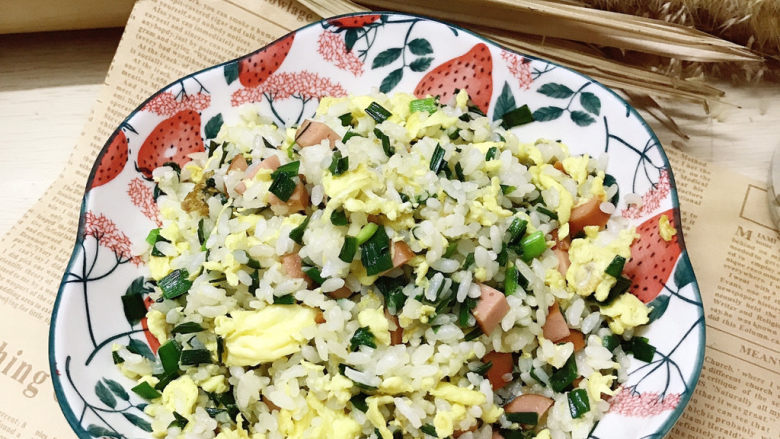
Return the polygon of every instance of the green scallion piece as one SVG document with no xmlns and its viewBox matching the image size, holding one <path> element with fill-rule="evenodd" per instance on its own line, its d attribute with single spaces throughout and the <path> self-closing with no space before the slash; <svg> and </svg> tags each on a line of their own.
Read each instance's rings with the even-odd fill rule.
<svg viewBox="0 0 780 439">
<path fill-rule="evenodd" d="M 155 390 L 161 391 L 165 389 L 165 388 L 170 382 L 179 377 L 179 370 L 168 373 L 165 373 L 157 375 L 153 375 L 159 379 L 158 383 L 154 387 Z"/>
<path fill-rule="evenodd" d="M 367 412 L 368 408 L 366 401 L 367 395 L 363 394 L 358 394 L 350 398 L 350 403 L 358 410 L 363 412 Z"/>
<path fill-rule="evenodd" d="M 271 149 L 278 149 L 278 147 L 273 145 L 272 143 L 267 140 L 264 136 L 261 136 L 262 139 L 265 147 Z"/>
<path fill-rule="evenodd" d="M 348 170 L 349 166 L 349 157 L 342 157 L 341 152 L 337 150 L 333 155 L 331 163 L 328 169 L 332 175 L 337 176 L 341 175 Z"/>
<path fill-rule="evenodd" d="M 471 310 L 475 308 L 477 304 L 477 299 L 467 297 L 465 301 L 460 305 L 460 309 L 458 315 L 458 324 L 462 327 L 467 326 Z"/>
<path fill-rule="evenodd" d="M 571 355 L 564 365 L 553 373 L 550 378 L 550 387 L 556 392 L 562 392 L 578 377 L 578 371 L 574 355 Z"/>
<path fill-rule="evenodd" d="M 485 160 L 488 161 L 493 160 L 495 159 L 498 152 L 498 148 L 496 147 L 490 147 L 487 152 L 486 155 Z"/>
<path fill-rule="evenodd" d="M 517 291 L 518 285 L 518 272 L 516 268 L 512 263 L 507 268 L 505 273 L 504 290 L 504 294 L 508 296 L 513 294 Z"/>
<path fill-rule="evenodd" d="M 505 185 L 501 184 L 500 186 L 501 188 L 502 194 L 506 195 L 510 194 L 516 190 L 517 188 L 514 186 L 509 185 Z"/>
<path fill-rule="evenodd" d="M 146 315 L 147 311 L 142 294 L 132 293 L 121 296 L 124 313 L 127 319 L 131 324 L 135 324 L 141 321 Z"/>
<path fill-rule="evenodd" d="M 568 403 L 571 417 L 574 419 L 580 418 L 584 414 L 590 411 L 590 405 L 586 389 L 576 389 L 568 393 Z"/>
<path fill-rule="evenodd" d="M 470 103 L 467 107 L 468 111 L 476 114 L 482 117 L 485 117 L 486 115 L 480 108 L 472 103 Z"/>
<path fill-rule="evenodd" d="M 351 126 L 353 119 L 353 117 L 351 113 L 346 113 L 338 117 L 340 119 L 342 126 Z"/>
<path fill-rule="evenodd" d="M 217 362 L 220 364 L 224 363 L 223 362 L 224 347 L 225 348 L 224 340 L 221 336 L 217 335 L 216 337 L 217 347 Z"/>
<path fill-rule="evenodd" d="M 156 390 L 151 386 L 148 382 L 144 381 L 130 389 L 138 395 L 143 398 L 150 401 L 160 397 L 161 393 Z"/>
<path fill-rule="evenodd" d="M 501 250 L 497 256 L 496 263 L 497 261 L 500 266 L 504 266 L 507 264 L 508 258 L 508 252 L 506 243 L 501 244 L 503 245 Z"/>
<path fill-rule="evenodd" d="M 284 172 L 279 172 L 273 179 L 272 183 L 269 188 L 269 192 L 273 193 L 276 197 L 285 202 L 289 200 L 296 187 L 296 183 L 291 176 Z"/>
<path fill-rule="evenodd" d="M 201 245 L 205 245 L 206 241 L 208 238 L 210 234 L 206 232 L 205 227 L 205 218 L 201 218 L 199 221 L 198 225 L 198 229 L 197 233 L 199 242 Z"/>
<path fill-rule="evenodd" d="M 429 436 L 431 436 L 437 438 L 439 437 L 434 426 L 430 424 L 425 424 L 420 427 L 420 431 Z"/>
<path fill-rule="evenodd" d="M 114 364 L 120 364 L 124 362 L 125 361 L 116 351 L 112 351 L 112 359 Z"/>
<path fill-rule="evenodd" d="M 383 150 L 388 157 L 392 156 L 395 152 L 395 149 L 391 146 L 389 137 L 382 132 L 382 131 L 377 128 L 373 131 L 376 136 L 381 142 Z"/>
<path fill-rule="evenodd" d="M 652 361 L 656 351 L 656 348 L 648 343 L 646 338 L 642 337 L 633 337 L 630 342 L 630 347 L 628 350 L 634 354 L 634 358 L 648 363 Z"/>
<path fill-rule="evenodd" d="M 538 425 L 539 417 L 537 412 L 516 412 L 514 413 L 506 413 L 505 416 L 510 422 L 527 425 Z"/>
<path fill-rule="evenodd" d="M 539 230 L 524 238 L 520 242 L 520 246 L 522 253 L 522 259 L 527 262 L 541 255 L 547 248 L 544 234 Z"/>
<path fill-rule="evenodd" d="M 368 223 L 362 227 L 358 234 L 356 236 L 357 244 L 360 245 L 369 240 L 379 228 L 377 224 L 373 223 Z"/>
<path fill-rule="evenodd" d="M 467 269 L 472 266 L 475 262 L 475 257 L 473 252 L 467 255 L 464 261 L 462 269 Z"/>
<path fill-rule="evenodd" d="M 515 217 L 511 223 L 507 230 L 508 236 L 507 240 L 509 244 L 513 244 L 517 242 L 524 234 L 526 230 L 528 222 L 526 220 Z"/>
<path fill-rule="evenodd" d="M 322 278 L 320 270 L 316 267 L 309 267 L 301 271 L 303 271 L 318 287 L 326 280 Z"/>
<path fill-rule="evenodd" d="M 387 235 L 384 227 L 377 227 L 377 229 L 368 240 L 361 244 L 361 261 L 365 269 L 368 276 L 372 276 L 393 268 L 393 264 L 391 254 L 391 247 L 389 238 Z M 360 243 L 360 237 L 357 237 L 358 243 Z"/>
<path fill-rule="evenodd" d="M 616 283 L 612 287 L 609 292 L 607 297 L 605 300 L 598 302 L 602 305 L 607 305 L 611 303 L 618 297 L 628 291 L 632 283 L 631 279 L 621 275 L 616 278 Z"/>
<path fill-rule="evenodd" d="M 282 173 L 286 174 L 291 178 L 298 175 L 300 167 L 300 161 L 293 161 L 280 166 L 271 174 L 272 178 L 273 178 L 277 175 Z"/>
<path fill-rule="evenodd" d="M 194 322 L 184 322 L 174 327 L 171 331 L 171 335 L 180 334 L 187 334 L 200 332 L 205 329 L 198 323 Z"/>
<path fill-rule="evenodd" d="M 375 337 L 368 327 L 359 327 L 354 333 L 350 340 L 350 349 L 353 351 L 357 350 L 359 346 L 368 346 L 372 348 L 376 348 Z"/>
<path fill-rule="evenodd" d="M 187 418 L 174 411 L 173 414 L 175 419 L 168 426 L 168 428 L 175 427 L 179 427 L 177 428 L 183 429 L 188 423 L 189 422 Z"/>
<path fill-rule="evenodd" d="M 153 245 L 156 243 L 160 233 L 160 228 L 155 228 L 157 229 L 152 229 L 148 234 L 145 240 L 149 245 Z"/>
<path fill-rule="evenodd" d="M 617 278 L 620 276 L 623 270 L 626 260 L 625 258 L 619 255 L 615 255 L 615 256 L 605 270 L 605 273 Z"/>
<path fill-rule="evenodd" d="M 426 111 L 424 112 L 432 113 L 436 111 L 437 108 L 434 97 L 430 97 L 428 98 L 412 100 L 409 105 L 410 113 L 419 112 Z"/>
<path fill-rule="evenodd" d="M 449 258 L 454 255 L 457 249 L 458 244 L 457 241 L 454 241 L 449 243 L 446 250 L 443 255 L 444 258 Z"/>
<path fill-rule="evenodd" d="M 465 176 L 463 172 L 463 168 L 459 162 L 458 161 L 455 165 L 455 174 L 458 180 L 461 181 L 465 181 Z"/>
<path fill-rule="evenodd" d="M 248 260 L 246 264 L 248 267 L 253 269 L 258 270 L 262 268 L 259 261 L 251 257 L 248 257 Z"/>
<path fill-rule="evenodd" d="M 300 245 L 303 245 L 303 236 L 306 228 L 309 222 L 311 217 L 307 216 L 302 223 L 289 232 L 289 236 L 293 241 Z"/>
<path fill-rule="evenodd" d="M 376 123 L 382 123 L 393 114 L 376 102 L 372 102 L 365 110 L 366 113 L 376 121 Z"/>
<path fill-rule="evenodd" d="M 182 350 L 180 344 L 174 340 L 169 340 L 158 348 L 158 354 L 165 373 L 172 373 L 179 370 L 179 362 Z"/>
<path fill-rule="evenodd" d="M 537 205 L 536 208 L 537 212 L 541 213 L 547 216 L 552 219 L 557 220 L 559 216 L 555 212 L 548 209 L 544 206 L 540 205 Z"/>
<path fill-rule="evenodd" d="M 354 237 L 347 236 L 342 247 L 338 258 L 347 263 L 351 263 L 357 251 L 358 244 L 356 238 Z"/>
<path fill-rule="evenodd" d="M 276 304 L 287 305 L 291 305 L 295 303 L 295 299 L 293 295 L 291 294 L 285 294 L 287 295 L 279 296 L 274 296 L 273 303 Z"/>
<path fill-rule="evenodd" d="M 432 155 L 429 168 L 437 174 L 441 171 L 443 166 L 445 162 L 444 158 L 446 151 L 439 145 L 437 145 Z"/>
<path fill-rule="evenodd" d="M 207 363 L 213 363 L 210 351 L 206 349 L 191 349 L 189 350 L 183 350 L 181 353 L 181 359 L 180 361 L 182 365 L 195 365 Z"/>
<path fill-rule="evenodd" d="M 483 335 L 483 333 L 482 329 L 478 326 L 469 332 L 465 334 L 464 339 L 466 341 L 471 341 Z"/>
<path fill-rule="evenodd" d="M 489 362 L 480 365 L 469 371 L 483 376 L 493 367 L 492 361 L 487 361 Z"/>
<path fill-rule="evenodd" d="M 349 139 L 356 136 L 358 137 L 362 137 L 362 136 L 355 132 L 350 130 L 346 132 L 342 139 L 342 143 L 346 143 Z"/>
<path fill-rule="evenodd" d="M 607 335 L 602 338 L 602 345 L 608 349 L 608 350 L 613 351 L 620 345 L 620 341 L 616 335 L 610 334 L 611 335 Z"/>
<path fill-rule="evenodd" d="M 513 128 L 513 127 L 526 124 L 534 121 L 532 113 L 527 105 L 524 105 L 520 107 L 511 110 L 503 115 L 501 124 L 502 128 L 507 129 Z"/>
<path fill-rule="evenodd" d="M 342 210 L 335 210 L 331 213 L 330 220 L 333 225 L 340 226 L 344 226 L 348 225 L 348 221 L 346 215 L 346 213 Z"/>
<path fill-rule="evenodd" d="M 166 299 L 173 299 L 182 295 L 188 292 L 192 285 L 192 282 L 188 279 L 189 275 L 188 271 L 185 269 L 176 269 L 158 281 L 158 285 L 162 291 L 163 295 Z"/>
</svg>

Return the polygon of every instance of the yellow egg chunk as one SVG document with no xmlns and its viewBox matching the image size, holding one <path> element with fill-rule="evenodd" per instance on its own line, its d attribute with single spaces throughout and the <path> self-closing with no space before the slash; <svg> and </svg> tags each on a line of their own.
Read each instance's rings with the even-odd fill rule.
<svg viewBox="0 0 780 439">
<path fill-rule="evenodd" d="M 463 388 L 447 382 L 442 382 L 429 392 L 432 396 L 444 399 L 450 402 L 465 405 L 480 405 L 484 403 L 486 399 L 485 395 L 479 391 Z"/>
<path fill-rule="evenodd" d="M 259 311 L 234 311 L 231 317 L 220 316 L 215 319 L 215 332 L 224 338 L 227 356 L 225 365 L 232 366 L 255 366 L 262 363 L 267 363 L 300 351 L 302 344 L 309 340 L 300 333 L 303 329 L 315 325 L 315 319 L 316 311 L 308 307 L 297 305 L 270 305 Z"/>
<path fill-rule="evenodd" d="M 383 439 L 392 439 L 392 433 L 387 427 L 386 421 L 379 408 L 379 406 L 393 402 L 393 397 L 389 396 L 372 396 L 365 399 L 368 407 L 366 414 L 367 419 L 369 420 L 380 433 Z"/>
<path fill-rule="evenodd" d="M 611 389 L 612 384 L 616 377 L 612 375 L 603 375 L 597 371 L 595 371 L 587 378 L 587 388 L 590 398 L 595 401 L 601 399 L 601 393 L 611 396 L 615 395 L 615 391 Z"/>
<path fill-rule="evenodd" d="M 307 412 L 299 421 L 294 418 L 289 410 L 281 410 L 279 416 L 279 431 L 289 439 L 326 439 L 337 438 L 352 439 L 356 438 L 360 435 L 361 427 L 357 422 L 343 412 L 330 409 L 310 393 L 306 398 Z M 311 423 L 315 417 L 319 417 L 321 421 L 315 425 Z"/>
<path fill-rule="evenodd" d="M 569 251 L 569 257 L 571 264 L 566 273 L 566 280 L 571 288 L 578 294 L 582 296 L 587 296 L 594 293 L 597 300 L 602 301 L 606 299 L 612 286 L 616 284 L 616 278 L 606 273 L 605 270 L 617 254 L 629 260 L 631 243 L 638 237 L 634 229 L 622 230 L 615 239 L 606 245 L 597 244 L 598 227 L 589 226 L 585 228 L 586 237 L 573 240 Z"/>
<path fill-rule="evenodd" d="M 551 439 L 551 435 L 549 429 L 545 429 L 538 432 L 534 438 L 535 439 Z"/>
<path fill-rule="evenodd" d="M 410 392 L 414 390 L 412 386 L 404 379 L 400 377 L 394 376 L 396 377 L 389 377 L 384 379 L 380 384 L 378 391 L 383 394 L 394 395 L 401 393 L 405 393 Z"/>
<path fill-rule="evenodd" d="M 251 435 L 243 428 L 243 416 L 239 413 L 236 419 L 236 425 L 235 429 L 225 426 L 224 425 L 220 427 L 220 433 L 214 439 L 265 439 L 267 435 L 260 433 L 255 433 Z"/>
<path fill-rule="evenodd" d="M 560 223 L 564 224 L 568 222 L 571 215 L 571 210 L 574 205 L 574 197 L 564 186 L 551 175 L 546 172 L 547 169 L 553 169 L 551 164 L 545 164 L 530 167 L 528 171 L 532 178 L 532 182 L 536 185 L 544 189 L 553 189 L 559 193 L 559 204 L 555 209 Z"/>
<path fill-rule="evenodd" d="M 171 272 L 170 262 L 171 258 L 162 256 L 161 257 L 153 256 L 149 257 L 148 265 L 150 272 L 150 276 L 154 279 L 159 281 L 161 279 Z"/>
<path fill-rule="evenodd" d="M 454 432 L 454 424 L 464 418 L 466 414 L 466 411 L 464 406 L 460 404 L 453 404 L 450 410 L 443 410 L 437 411 L 434 420 L 434 425 L 437 435 L 442 438 L 451 436 Z"/>
<path fill-rule="evenodd" d="M 672 240 L 672 239 L 677 233 L 676 229 L 672 226 L 669 219 L 667 215 L 662 215 L 659 219 L 659 231 L 661 238 L 668 242 Z"/>
<path fill-rule="evenodd" d="M 160 344 L 164 344 L 168 339 L 166 316 L 162 312 L 152 309 L 147 312 L 147 323 L 150 333 L 158 340 Z"/>
<path fill-rule="evenodd" d="M 573 178 L 579 185 L 585 183 L 588 175 L 587 166 L 590 159 L 588 155 L 584 155 L 582 156 L 576 156 L 568 157 L 562 160 L 562 165 L 567 174 Z"/>
<path fill-rule="evenodd" d="M 608 324 L 613 333 L 620 335 L 624 333 L 626 329 L 630 329 L 648 323 L 649 319 L 649 308 L 635 296 L 629 293 L 624 293 L 607 306 L 601 306 L 600 308 L 603 315 L 610 317 Z"/>
<path fill-rule="evenodd" d="M 365 309 L 358 314 L 358 320 L 361 326 L 368 327 L 379 345 L 389 346 L 391 340 L 390 336 L 388 319 L 384 314 L 383 308 L 374 309 Z"/>
<path fill-rule="evenodd" d="M 497 421 L 504 413 L 504 409 L 494 404 L 490 404 L 488 408 L 485 410 L 483 412 L 482 418 L 484 422 L 489 423 L 493 423 Z"/>
<path fill-rule="evenodd" d="M 172 411 L 174 411 L 185 417 L 191 416 L 198 397 L 198 387 L 189 375 L 184 375 L 168 383 L 162 393 L 162 397 L 161 401 L 162 405 Z"/>
</svg>

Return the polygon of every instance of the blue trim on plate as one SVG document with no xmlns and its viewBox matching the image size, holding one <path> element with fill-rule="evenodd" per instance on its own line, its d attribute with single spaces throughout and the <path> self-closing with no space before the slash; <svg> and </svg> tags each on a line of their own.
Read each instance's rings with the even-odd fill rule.
<svg viewBox="0 0 780 439">
<path fill-rule="evenodd" d="M 167 89 L 184 80 L 192 78 L 207 71 L 220 68 L 254 54 L 274 44 L 290 35 L 311 27 L 324 24 L 329 20 L 353 16 L 370 15 L 406 16 L 438 23 L 464 32 L 490 45 L 533 60 L 544 62 L 583 77 L 614 96 L 625 105 L 629 113 L 637 118 L 655 142 L 669 173 L 672 201 L 679 244 L 681 248 L 681 262 L 685 262 L 693 275 L 693 285 L 695 296 L 702 303 L 700 291 L 684 242 L 676 184 L 670 162 L 657 136 L 637 111 L 613 90 L 584 74 L 553 62 L 533 56 L 527 55 L 505 47 L 470 30 L 427 16 L 386 11 L 371 11 L 346 14 L 326 18 L 309 24 L 290 32 L 257 50 L 234 59 L 202 69 L 171 82 L 150 96 L 128 115 L 111 135 L 98 155 L 87 180 L 80 210 L 80 218 L 74 248 L 61 282 L 53 308 L 49 334 L 49 363 L 55 394 L 65 417 L 80 439 L 92 439 L 78 421 L 66 399 L 57 373 L 54 338 L 57 317 L 67 274 L 80 250 L 78 245 L 83 229 L 90 188 L 101 159 L 113 139 L 127 122 L 134 117 L 148 102 Z M 681 399 L 674 411 L 656 434 L 666 435 L 678 420 L 691 397 L 699 380 L 703 364 L 706 342 L 705 324 L 703 320 L 699 332 L 701 341 L 698 347 L 696 367 L 690 377 L 690 391 L 681 395 Z M 704 319 L 703 307 L 700 311 Z"/>
</svg>

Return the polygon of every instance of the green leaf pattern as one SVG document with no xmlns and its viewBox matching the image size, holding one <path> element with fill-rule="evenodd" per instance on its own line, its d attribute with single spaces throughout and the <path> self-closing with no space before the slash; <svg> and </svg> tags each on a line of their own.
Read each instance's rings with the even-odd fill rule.
<svg viewBox="0 0 780 439">
<path fill-rule="evenodd" d="M 577 125 L 581 127 L 586 127 L 596 122 L 595 116 L 599 116 L 601 108 L 601 101 L 593 92 L 582 91 L 592 83 L 588 82 L 575 91 L 563 84 L 551 82 L 544 84 L 537 89 L 537 92 L 553 99 L 568 100 L 567 106 L 547 106 L 539 108 L 533 113 L 534 120 L 543 122 L 555 120 L 561 117 L 564 112 L 568 112 L 571 120 Z M 579 94 L 579 104 L 584 111 L 571 108 L 575 100 Z"/>
<path fill-rule="evenodd" d="M 495 104 L 493 116 L 493 120 L 498 120 L 505 114 L 510 111 L 516 108 L 516 103 L 509 84 L 505 81 L 501 93 L 497 99 Z"/>
</svg>

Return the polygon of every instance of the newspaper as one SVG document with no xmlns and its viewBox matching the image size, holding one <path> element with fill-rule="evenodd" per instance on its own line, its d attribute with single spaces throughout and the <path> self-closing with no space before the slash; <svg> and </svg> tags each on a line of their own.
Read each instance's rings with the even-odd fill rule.
<svg viewBox="0 0 780 439">
<path fill-rule="evenodd" d="M 0 316 L 0 379 L 0 438 L 74 438 L 56 402 L 49 374 L 47 346 L 50 314 L 58 286 L 73 245 L 84 186 L 94 159 L 110 133 L 133 108 L 162 86 L 187 73 L 237 57 L 319 17 L 292 0 L 170 0 L 163 2 L 141 0 L 136 3 L 96 104 L 80 138 L 62 174 L 35 205 L 0 241 Z M 672 148 L 668 151 L 677 180 L 687 245 L 701 287 L 707 315 L 707 351 L 701 381 L 685 413 L 669 438 L 776 438 L 780 427 L 780 408 L 777 403 L 778 363 L 778 322 L 775 317 L 780 311 L 780 278 L 776 267 L 780 266 L 780 235 L 769 218 L 765 185 L 695 159 Z"/>
</svg>

